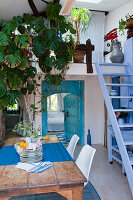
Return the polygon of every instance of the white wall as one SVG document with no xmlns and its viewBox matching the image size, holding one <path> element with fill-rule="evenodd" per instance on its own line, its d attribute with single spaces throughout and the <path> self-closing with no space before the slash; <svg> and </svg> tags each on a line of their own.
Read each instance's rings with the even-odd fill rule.
<svg viewBox="0 0 133 200">
<path fill-rule="evenodd" d="M 104 102 L 99 83 L 97 76 L 93 77 L 90 77 L 86 78 L 85 83 L 85 134 L 89 133 L 88 132 L 88 129 L 90 129 L 92 142 L 93 144 L 102 143 L 103 145 L 104 139 Z M 86 139 L 86 134 L 85 137 Z"/>
<path fill-rule="evenodd" d="M 125 4 L 124 4 L 121 6 L 109 12 L 110 13 L 106 16 L 105 25 L 105 34 L 106 34 L 110 31 L 115 28 L 118 28 L 119 26 L 119 21 L 121 18 L 125 19 L 125 17 L 129 12 L 129 14 L 133 14 L 133 1 L 129 1 Z M 118 40 L 122 42 L 122 47 L 124 44 L 125 39 L 126 41 L 126 30 L 125 32 L 125 36 L 122 36 L 119 34 L 118 39 Z M 107 42 L 105 42 L 105 49 L 109 51 L 110 49 L 107 45 L 106 46 Z M 119 31 L 117 32 L 119 33 Z"/>
<path fill-rule="evenodd" d="M 103 62 L 103 58 L 104 44 L 104 33 L 105 17 L 105 13 L 103 12 L 96 12 L 92 11 L 91 14 L 91 22 L 89 27 L 86 33 L 83 33 L 82 32 L 80 40 L 81 39 L 80 43 L 81 42 L 82 43 L 86 43 L 86 40 L 90 39 L 92 44 L 95 46 L 95 50 L 92 54 L 92 61 L 93 63 L 98 62 Z"/>
<path fill-rule="evenodd" d="M 101 91 L 98 79 L 96 74 L 95 67 L 95 65 L 93 69 L 94 73 L 90 74 L 87 74 L 86 69 L 86 64 L 76 63 L 74 63 L 70 65 L 70 69 L 67 71 L 66 80 L 84 80 L 85 85 L 84 92 L 85 96 L 84 103 L 85 103 L 84 110 L 85 128 L 84 126 L 85 134 L 85 143 L 87 140 L 88 129 L 90 129 L 91 133 L 92 140 L 92 144 L 102 143 L 103 145 L 104 141 L 104 100 Z M 36 123 L 36 127 L 38 127 L 40 125 L 42 125 L 42 120 L 41 115 L 36 115 L 35 119 Z"/>
</svg>

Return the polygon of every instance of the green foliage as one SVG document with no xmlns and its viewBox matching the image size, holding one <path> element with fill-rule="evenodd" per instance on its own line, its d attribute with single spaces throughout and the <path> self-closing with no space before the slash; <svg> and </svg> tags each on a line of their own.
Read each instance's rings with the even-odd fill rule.
<svg viewBox="0 0 133 200">
<path fill-rule="evenodd" d="M 2 32 L 0 32 L 0 46 L 8 46 L 11 40 L 11 39 L 6 33 Z"/>
<path fill-rule="evenodd" d="M 129 19 L 132 18 L 133 18 L 133 15 L 131 15 L 128 13 L 125 17 L 125 19 L 121 18 L 119 21 L 119 33 L 120 31 L 121 35 L 124 35 L 124 29 L 126 28 L 126 24 Z"/>
<path fill-rule="evenodd" d="M 64 72 L 67 68 L 67 63 L 72 60 L 72 48 L 73 44 L 62 41 L 58 35 L 58 29 L 61 33 L 65 33 L 69 30 L 73 34 L 75 34 L 75 29 L 74 31 L 73 26 L 70 22 L 66 22 L 65 16 L 60 16 L 59 13 L 62 6 L 58 3 L 49 3 L 46 11 L 48 20 L 55 21 L 56 26 L 52 27 L 48 26 L 47 20 L 42 17 L 37 18 L 28 14 L 24 14 L 23 18 L 19 16 L 15 17 L 9 22 L 5 21 L 2 22 L 2 29 L 0 32 L 0 110 L 8 106 L 11 106 L 21 99 L 23 95 L 25 95 L 28 93 L 36 95 L 36 88 L 40 86 L 35 79 L 37 72 L 36 68 L 30 65 L 31 63 L 31 47 L 34 54 L 39 60 L 39 65 L 41 69 L 45 74 L 45 79 L 49 85 L 53 85 L 51 84 L 57 85 L 61 84 L 64 76 Z M 58 72 L 57 74 L 52 74 L 52 69 Z M 37 108 L 32 105 L 31 108 L 35 110 Z"/>
<path fill-rule="evenodd" d="M 91 18 L 91 13 L 88 9 L 84 8 L 77 8 L 74 6 L 71 11 L 70 15 L 67 19 L 71 21 L 72 23 L 73 21 L 73 25 L 76 29 L 77 41 L 78 44 L 80 42 L 79 35 L 79 34 L 83 32 L 85 33 L 87 30 L 90 24 Z M 71 30 L 71 24 L 69 25 L 70 27 Z"/>
<path fill-rule="evenodd" d="M 7 89 L 5 84 L 4 83 L 0 83 L 0 98 L 4 96 L 6 92 Z"/>
<path fill-rule="evenodd" d="M 21 81 L 20 77 L 14 77 L 14 79 L 10 78 L 8 79 L 10 87 L 14 90 L 16 90 L 20 88 L 21 86 L 22 81 Z"/>
<path fill-rule="evenodd" d="M 15 41 L 18 47 L 19 46 L 20 48 L 24 48 L 22 47 L 26 48 L 29 44 L 29 43 L 31 40 L 31 38 L 26 34 L 28 33 L 25 33 L 21 35 L 18 35 L 15 37 Z"/>
<path fill-rule="evenodd" d="M 49 20 L 54 20 L 56 24 L 60 29 L 60 32 L 63 34 L 67 32 L 69 30 L 71 34 L 75 34 L 76 32 L 76 30 L 75 30 L 70 22 L 67 22 L 64 16 L 59 15 L 59 13 L 61 9 L 61 5 L 58 3 L 53 4 L 51 1 L 50 4 L 49 2 L 46 10 L 46 13 Z"/>
<path fill-rule="evenodd" d="M 20 55 L 16 53 L 14 55 L 12 54 L 6 56 L 5 58 L 6 60 L 6 64 L 12 66 L 12 67 L 16 65 L 20 62 Z"/>
<path fill-rule="evenodd" d="M 74 6 L 71 11 L 70 15 L 71 16 L 67 18 L 73 20 L 71 21 L 75 21 L 77 20 L 78 27 L 80 31 L 81 32 L 85 32 L 90 24 L 91 17 L 91 13 L 88 9 L 84 8 L 77 8 Z"/>
<path fill-rule="evenodd" d="M 22 18 L 18 16 L 19 17 L 13 17 L 12 21 L 6 22 L 2 22 L 2 31 L 0 31 L 0 108 L 1 110 L 8 106 L 12 106 L 15 102 L 20 100 L 23 97 L 21 96 L 27 94 L 27 91 L 31 93 L 34 89 L 35 87 L 34 78 L 36 74 L 36 70 L 33 66 L 29 66 L 29 62 L 28 55 L 29 52 L 27 48 L 30 45 L 31 41 L 31 37 L 28 33 L 27 29 L 22 25 Z M 20 34 L 19 35 L 15 35 L 15 31 L 17 28 Z"/>
</svg>

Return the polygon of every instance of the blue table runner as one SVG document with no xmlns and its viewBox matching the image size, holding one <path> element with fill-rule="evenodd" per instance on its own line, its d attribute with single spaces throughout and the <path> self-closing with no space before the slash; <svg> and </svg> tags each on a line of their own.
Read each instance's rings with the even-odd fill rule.
<svg viewBox="0 0 133 200">
<path fill-rule="evenodd" d="M 62 144 L 63 143 L 49 143 L 47 144 L 43 144 L 43 157 L 42 161 L 60 162 L 65 161 L 70 161 L 74 160 L 72 158 L 65 148 Z M 20 162 L 20 157 L 16 151 L 13 145 L 9 146 L 3 146 L 1 150 L 0 151 L 0 166 L 9 165 L 14 165 Z"/>
</svg>

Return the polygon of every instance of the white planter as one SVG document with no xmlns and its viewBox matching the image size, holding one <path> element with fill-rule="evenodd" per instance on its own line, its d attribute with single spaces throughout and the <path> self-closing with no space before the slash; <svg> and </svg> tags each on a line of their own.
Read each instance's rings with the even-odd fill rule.
<svg viewBox="0 0 133 200">
<path fill-rule="evenodd" d="M 125 123 L 123 118 L 118 118 L 118 123 L 119 125 L 123 125 Z"/>
<path fill-rule="evenodd" d="M 26 137 L 26 143 L 31 143 L 31 138 L 30 137 Z"/>
</svg>

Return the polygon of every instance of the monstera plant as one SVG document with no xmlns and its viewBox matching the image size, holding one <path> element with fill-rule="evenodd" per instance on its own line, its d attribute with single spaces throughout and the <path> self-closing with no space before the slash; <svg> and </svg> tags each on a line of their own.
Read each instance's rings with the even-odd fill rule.
<svg viewBox="0 0 133 200">
<path fill-rule="evenodd" d="M 72 60 L 72 54 L 70 46 L 65 42 L 63 41 L 58 33 L 62 34 L 70 30 L 71 33 L 75 33 L 71 23 L 66 21 L 64 17 L 59 15 L 61 7 L 60 3 L 52 4 L 54 3 L 49 3 L 46 11 L 48 20 L 49 18 L 55 26 L 49 27 L 47 21 L 42 17 L 35 17 L 28 14 L 24 14 L 23 18 L 19 16 L 14 18 L 9 22 L 3 21 L 2 24 L 2 29 L 0 32 L 0 110 L 4 109 L 7 106 L 13 105 L 17 101 L 22 98 L 22 95 L 26 95 L 28 93 L 35 93 L 34 89 L 38 86 L 35 78 L 37 73 L 36 68 L 31 65 L 33 56 L 39 61 L 39 65 L 41 69 L 45 74 L 45 80 L 50 84 L 59 85 L 63 79 L 64 75 L 63 76 L 64 72 L 67 68 L 67 63 Z M 56 74 L 51 73 L 53 68 L 57 70 Z"/>
</svg>

